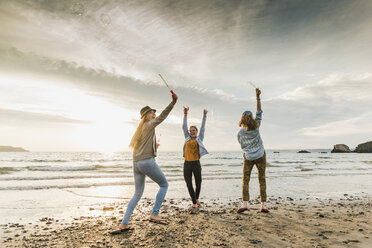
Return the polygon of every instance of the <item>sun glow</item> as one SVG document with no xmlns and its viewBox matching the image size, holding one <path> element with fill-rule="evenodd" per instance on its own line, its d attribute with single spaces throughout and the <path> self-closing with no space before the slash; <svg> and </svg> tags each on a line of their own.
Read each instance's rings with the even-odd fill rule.
<svg viewBox="0 0 372 248">
<path fill-rule="evenodd" d="M 78 129 L 76 135 L 79 143 L 87 149 L 102 152 L 107 154 L 111 154 L 117 151 L 127 150 L 130 140 L 131 136 L 135 129 L 130 125 L 123 123 L 112 122 L 108 120 L 104 122 L 100 122 L 83 126 Z"/>
<path fill-rule="evenodd" d="M 134 127 L 129 122 L 133 120 L 136 115 L 132 112 L 95 97 L 90 96 L 88 104 L 86 101 L 80 105 L 81 116 L 85 116 L 85 119 L 90 121 L 92 123 L 83 125 L 77 130 L 77 136 L 82 143 L 81 144 L 91 150 L 107 153 L 112 153 L 118 151 L 128 150 L 130 139 L 134 131 Z"/>
<path fill-rule="evenodd" d="M 22 111 L 66 118 L 66 122 L 61 122 L 57 124 L 69 130 L 64 134 L 69 135 L 68 143 L 64 149 L 69 150 L 71 145 L 83 151 L 97 151 L 107 153 L 118 151 L 128 150 L 130 139 L 134 131 L 134 127 L 130 124 L 133 120 L 138 119 L 138 113 L 129 110 L 119 105 L 111 99 L 104 96 L 97 96 L 75 87 L 68 82 L 52 80 L 57 84 L 51 85 L 48 78 L 40 77 L 34 78 L 10 77 L 6 78 L 0 78 L 0 86 L 6 90 L 22 89 L 19 94 L 7 95 L 0 92 L 0 102 L 4 108 Z M 50 130 L 46 129 L 45 132 L 53 133 L 55 130 L 51 128 Z"/>
<path fill-rule="evenodd" d="M 134 127 L 129 122 L 135 118 L 135 113 L 119 107 L 113 104 L 96 97 L 90 96 L 81 100 L 80 107 L 81 116 L 84 116 L 86 120 L 90 121 L 90 124 L 81 125 L 76 134 L 82 145 L 88 149 L 106 153 L 112 153 L 118 151 L 128 150 L 130 139 L 134 131 Z"/>
</svg>

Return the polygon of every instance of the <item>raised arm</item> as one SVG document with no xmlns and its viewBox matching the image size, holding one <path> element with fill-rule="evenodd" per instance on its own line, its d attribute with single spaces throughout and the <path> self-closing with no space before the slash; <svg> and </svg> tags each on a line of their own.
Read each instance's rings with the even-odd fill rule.
<svg viewBox="0 0 372 248">
<path fill-rule="evenodd" d="M 199 135 L 199 137 L 203 142 L 204 136 L 205 128 L 207 113 L 208 111 L 205 109 L 204 108 L 202 122 Z"/>
<path fill-rule="evenodd" d="M 185 138 L 188 138 L 189 136 L 188 130 L 187 117 L 188 112 L 189 108 L 190 107 L 184 107 L 184 111 L 183 126 L 182 126 Z"/>
<path fill-rule="evenodd" d="M 262 112 L 260 98 L 261 91 L 258 88 L 256 91 L 257 108 L 256 116 L 255 120 L 259 123 L 260 126 L 261 124 L 262 116 Z"/>
<path fill-rule="evenodd" d="M 172 102 L 163 110 L 159 116 L 154 119 L 150 121 L 149 120 L 148 127 L 150 128 L 154 128 L 166 119 L 170 112 L 173 108 L 176 103 L 178 98 L 177 95 L 173 94 L 172 95 Z"/>
<path fill-rule="evenodd" d="M 257 111 L 262 111 L 261 107 L 261 103 L 260 98 L 261 91 L 259 89 L 257 90 L 256 91 L 257 108 Z"/>
</svg>

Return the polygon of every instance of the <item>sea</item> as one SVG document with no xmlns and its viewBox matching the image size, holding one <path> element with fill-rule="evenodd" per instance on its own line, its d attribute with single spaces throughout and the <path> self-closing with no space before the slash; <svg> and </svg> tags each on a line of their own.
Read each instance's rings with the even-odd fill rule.
<svg viewBox="0 0 372 248">
<path fill-rule="evenodd" d="M 129 201 L 134 191 L 132 156 L 130 152 L 106 153 L 82 152 L 1 152 L 0 157 L 0 224 L 13 222 L 24 223 L 32 223 L 44 217 L 67 219 L 85 215 L 95 215 L 91 206 L 102 206 L 115 202 L 125 203 Z M 298 153 L 298 150 L 266 150 L 267 161 L 266 176 L 268 201 L 267 205 L 270 206 L 270 199 L 282 198 L 307 199 L 325 199 L 342 197 L 346 194 L 372 194 L 372 154 L 346 153 L 332 153 L 326 149 L 315 149 L 305 153 Z M 201 159 L 202 171 L 202 187 L 200 199 L 205 202 L 216 200 L 222 203 L 230 201 L 241 201 L 241 192 L 243 164 L 243 155 L 241 151 L 212 152 Z M 183 177 L 183 160 L 181 152 L 159 152 L 156 161 L 164 173 L 169 183 L 166 199 L 180 199 L 187 204 L 191 203 Z M 251 198 L 256 200 L 259 196 L 257 171 L 254 167 L 251 178 L 250 185 Z M 147 179 L 143 198 L 154 199 L 158 188 L 157 184 Z"/>
</svg>

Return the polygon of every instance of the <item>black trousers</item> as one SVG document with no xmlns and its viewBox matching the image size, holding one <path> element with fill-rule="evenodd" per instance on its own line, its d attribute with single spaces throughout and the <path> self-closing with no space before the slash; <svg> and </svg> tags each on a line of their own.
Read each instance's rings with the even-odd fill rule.
<svg viewBox="0 0 372 248">
<path fill-rule="evenodd" d="M 184 177 L 190 196 L 192 199 L 193 204 L 196 204 L 196 199 L 198 201 L 201 188 L 202 177 L 201 176 L 201 168 L 200 161 L 198 160 L 196 161 L 185 161 L 184 165 L 183 174 L 184 172 Z M 194 174 L 196 188 L 194 192 L 194 190 L 192 182 L 192 174 Z"/>
</svg>

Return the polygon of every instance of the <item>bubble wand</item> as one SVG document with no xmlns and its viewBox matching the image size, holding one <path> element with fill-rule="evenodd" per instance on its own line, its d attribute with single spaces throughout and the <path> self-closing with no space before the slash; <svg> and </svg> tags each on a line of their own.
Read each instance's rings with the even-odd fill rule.
<svg viewBox="0 0 372 248">
<path fill-rule="evenodd" d="M 247 82 L 252 85 L 250 86 L 253 86 L 256 90 L 257 91 L 260 89 L 254 85 L 251 81 Z"/>
<path fill-rule="evenodd" d="M 162 74 L 158 74 L 162 80 L 163 81 L 170 91 L 173 96 L 175 94 L 171 88 L 169 87 L 167 83 L 161 75 Z"/>
</svg>

